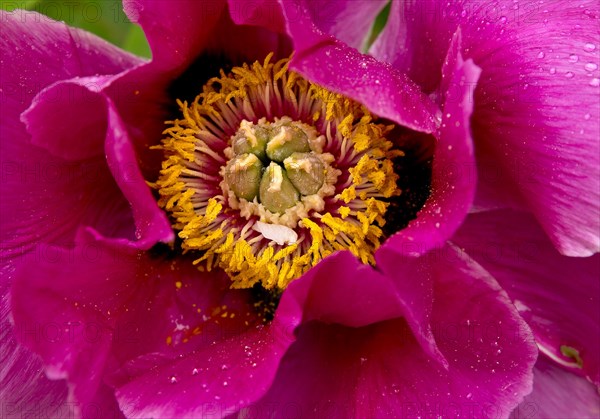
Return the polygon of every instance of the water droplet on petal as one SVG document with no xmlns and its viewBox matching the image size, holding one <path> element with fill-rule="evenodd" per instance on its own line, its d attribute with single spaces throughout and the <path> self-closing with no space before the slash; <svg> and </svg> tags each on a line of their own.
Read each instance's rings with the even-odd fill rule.
<svg viewBox="0 0 600 419">
<path fill-rule="evenodd" d="M 569 57 L 569 62 L 574 63 L 578 62 L 579 58 L 576 54 L 571 54 Z"/>
<path fill-rule="evenodd" d="M 192 371 L 192 375 L 197 375 L 198 373 L 198 369 L 196 368 L 195 367 Z"/>
<path fill-rule="evenodd" d="M 588 113 L 584 115 L 584 119 L 587 120 L 589 120 L 591 118 L 591 114 Z"/>
<path fill-rule="evenodd" d="M 551 74 L 555 74 L 556 72 L 556 68 L 553 67 L 549 69 L 549 73 Z"/>
<path fill-rule="evenodd" d="M 169 380 L 171 384 L 173 384 L 177 383 L 177 378 L 175 376 L 171 376 Z"/>
<path fill-rule="evenodd" d="M 590 86 L 596 87 L 600 86 L 600 79 L 598 78 L 593 78 L 589 83 Z"/>
<path fill-rule="evenodd" d="M 545 57 L 545 53 L 542 51 L 540 51 L 537 56 L 537 58 L 541 59 Z"/>
<path fill-rule="evenodd" d="M 591 72 L 597 69 L 598 67 L 598 65 L 594 63 L 590 62 L 590 63 L 585 64 L 584 68 L 586 69 L 584 70 Z"/>
<path fill-rule="evenodd" d="M 570 79 L 571 78 L 575 77 L 573 76 L 575 75 L 571 72 L 567 72 L 566 74 L 565 72 L 565 77 Z"/>
<path fill-rule="evenodd" d="M 504 24 L 505 23 L 507 22 L 507 18 L 506 16 L 502 16 L 499 20 L 500 22 Z"/>
<path fill-rule="evenodd" d="M 596 48 L 596 46 L 592 43 L 586 43 L 583 49 L 588 52 L 591 52 L 595 50 Z"/>
</svg>

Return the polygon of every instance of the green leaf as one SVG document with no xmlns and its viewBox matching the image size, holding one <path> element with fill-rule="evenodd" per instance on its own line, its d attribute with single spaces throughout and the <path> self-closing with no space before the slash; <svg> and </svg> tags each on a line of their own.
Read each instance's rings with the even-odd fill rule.
<svg viewBox="0 0 600 419">
<path fill-rule="evenodd" d="M 383 30 L 388 21 L 389 15 L 391 8 L 391 0 L 386 5 L 380 12 L 377 16 L 374 22 L 369 36 L 363 48 L 363 52 L 366 54 L 376 40 Z"/>
</svg>

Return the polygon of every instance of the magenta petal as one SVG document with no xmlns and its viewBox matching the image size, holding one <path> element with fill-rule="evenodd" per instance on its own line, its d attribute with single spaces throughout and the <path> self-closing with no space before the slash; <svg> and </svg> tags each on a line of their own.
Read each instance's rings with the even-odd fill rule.
<svg viewBox="0 0 600 419">
<path fill-rule="evenodd" d="M 597 138 L 600 127 L 600 103 L 598 99 L 600 80 L 600 38 L 598 30 L 599 10 L 595 1 L 554 1 L 539 7 L 532 4 L 517 4 L 510 0 L 490 1 L 433 2 L 424 6 L 415 2 L 396 3 L 392 8 L 388 25 L 372 50 L 375 57 L 391 63 L 397 69 L 405 72 L 427 91 L 433 91 L 438 87 L 440 76 L 435 70 L 441 69 L 446 50 L 457 27 L 463 30 L 463 55 L 482 69 L 482 74 L 474 95 L 475 108 L 472 121 L 480 179 L 476 206 L 484 208 L 512 207 L 521 208 L 524 204 L 535 213 L 538 220 L 561 253 L 573 256 L 588 256 L 600 250 L 600 143 Z"/>
<path fill-rule="evenodd" d="M 596 387 L 587 381 L 562 369 L 544 357 L 539 357 L 534 369 L 534 385 L 533 392 L 511 413 L 511 419 L 529 418 L 533 419 L 554 418 L 558 419 L 567 418 L 592 419 L 600 417 L 600 397 Z"/>
<path fill-rule="evenodd" d="M 18 115 L 29 105 L 34 95 L 47 86 L 57 81 L 78 77 L 118 73 L 140 62 L 138 58 L 85 31 L 69 27 L 63 22 L 57 22 L 37 13 L 20 10 L 9 12 L 2 10 L 0 16 L 2 23 L 2 37 L 0 41 L 0 53 L 4 65 L 0 76 L 2 83 L 3 127 L 7 111 L 12 115 Z"/>
<path fill-rule="evenodd" d="M 333 36 L 351 47 L 361 51 L 365 49 L 372 28 L 375 20 L 378 14 L 385 6 L 388 1 L 382 0 L 327 0 L 329 1 L 312 2 L 310 1 L 301 3 L 306 9 L 314 24 L 318 30 Z M 293 19 L 295 17 L 290 13 L 288 13 L 289 19 Z"/>
<path fill-rule="evenodd" d="M 159 207 L 139 169 L 137 162 L 137 158 L 126 128 L 111 101 L 108 112 L 109 128 L 105 146 L 108 165 L 123 193 L 131 205 L 136 225 L 136 236 L 139 240 L 140 248 L 148 249 L 158 241 L 167 242 L 174 241 L 174 234 L 166 215 Z"/>
<path fill-rule="evenodd" d="M 118 253 L 113 248 L 81 246 L 71 249 L 41 245 L 31 254 L 26 256 L 16 273 L 12 291 L 12 309 L 17 331 L 24 331 L 17 336 L 43 358 L 48 376 L 55 379 L 68 377 L 72 400 L 82 407 L 92 401 L 101 385 L 104 366 L 110 350 L 113 330 L 120 303 L 126 296 L 134 265 L 120 262 Z M 36 333 L 24 333 L 31 330 Z"/>
<path fill-rule="evenodd" d="M 302 307 L 310 313 L 296 331 L 297 338 L 284 357 L 272 387 L 265 397 L 242 411 L 242 416 L 251 418 L 274 417 L 342 418 L 357 417 L 411 417 L 429 415 L 446 417 L 467 416 L 478 417 L 483 416 L 506 417 L 531 389 L 532 381 L 531 371 L 537 355 L 537 350 L 527 327 L 496 282 L 479 266 L 449 246 L 441 253 L 429 254 L 420 261 L 421 269 L 404 270 L 404 263 L 397 266 L 394 281 L 418 282 L 433 281 L 432 331 L 439 348 L 448 361 L 448 369 L 429 358 L 403 318 L 391 318 L 360 327 L 350 327 L 331 322 L 338 314 L 346 318 L 351 307 L 368 307 L 371 312 L 378 312 L 376 304 L 369 305 L 358 292 L 346 292 L 340 286 L 334 291 L 351 298 L 343 304 L 331 304 L 328 308 L 320 304 L 321 292 L 313 292 L 331 281 L 341 281 L 352 275 L 351 268 L 343 256 L 337 256 L 338 272 L 334 275 L 330 269 L 319 270 L 319 265 L 328 263 L 329 258 L 317 265 L 314 279 L 306 276 L 291 284 L 281 302 L 278 314 L 288 306 Z M 373 281 L 363 273 L 362 287 L 366 296 Z M 314 315 L 317 308 L 322 312 L 324 321 Z M 380 295 L 383 306 L 390 295 Z M 300 284 L 308 279 L 313 283 L 310 287 Z M 409 277 L 401 277 L 405 270 Z M 400 289 L 409 285 L 398 284 Z"/>
<path fill-rule="evenodd" d="M 383 275 L 370 266 L 361 264 L 350 252 L 339 252 L 327 258 L 312 269 L 299 280 L 292 283 L 282 298 L 278 314 L 282 314 L 290 307 L 302 307 L 302 323 L 316 320 L 326 323 L 334 323 L 351 327 L 362 327 L 387 320 L 403 317 L 427 353 L 436 361 L 443 365 L 448 364 L 437 348 L 430 326 L 432 283 L 426 280 L 418 282 L 412 279 L 415 269 L 420 270 L 423 266 L 416 266 L 409 261 L 402 265 L 398 255 L 389 252 L 377 254 L 378 265 L 383 271 Z M 404 281 L 398 281 L 394 274 L 402 272 Z M 411 280 L 405 281 L 408 276 Z"/>
<path fill-rule="evenodd" d="M 130 235 L 130 219 L 127 204 L 122 198 L 103 161 L 99 158 L 75 162 L 69 162 L 51 155 L 48 151 L 33 145 L 20 118 L 21 113 L 29 106 L 37 93 L 53 83 L 66 79 L 117 73 L 139 62 L 137 58 L 84 31 L 74 29 L 36 13 L 19 10 L 9 13 L 1 10 L 2 30 L 0 50 L 1 59 L 4 63 L 0 77 L 2 85 L 2 122 L 0 126 L 0 156 L 2 169 L 0 221 L 2 256 L 15 256 L 28 251 L 35 242 L 42 239 L 53 242 L 71 243 L 80 224 L 93 225 L 107 235 Z M 54 141 L 53 150 L 65 154 L 90 156 L 90 150 L 79 154 L 62 149 L 60 139 L 41 138 L 51 134 L 53 126 L 72 126 L 72 121 L 62 123 L 59 119 L 68 116 L 63 112 L 44 118 L 38 111 L 44 107 L 51 107 L 50 99 L 65 102 L 64 96 L 49 95 L 48 89 L 36 99 L 36 111 L 26 116 L 36 123 L 35 131 L 41 133 L 36 143 L 47 146 Z M 88 132 L 87 140 L 94 145 L 103 140 L 104 132 Z M 85 92 L 83 98 L 91 98 Z M 97 121 L 94 115 L 89 120 Z"/>
<path fill-rule="evenodd" d="M 30 107 L 22 114 L 21 118 L 31 136 L 31 143 L 40 147 L 48 149 L 53 155 L 68 160 L 81 160 L 104 155 L 104 143 L 107 121 L 106 101 L 98 92 L 113 79 L 109 76 L 103 77 L 83 77 L 58 82 L 46 88 L 35 97 Z M 57 115 L 68 115 L 69 120 L 61 123 L 56 120 Z"/>
<path fill-rule="evenodd" d="M 182 359 L 158 368 L 149 369 L 146 373 L 118 389 L 117 396 L 123 410 L 131 417 L 223 417 L 240 409 L 261 397 L 269 387 L 277 370 L 280 358 L 291 341 L 291 335 L 283 337 L 286 330 L 275 323 L 249 330 L 233 338 L 216 343 L 201 351 L 194 352 Z"/>
<path fill-rule="evenodd" d="M 291 62 L 291 68 L 304 76 L 311 81 L 334 91 L 345 95 L 363 104 L 372 112 L 381 117 L 387 118 L 401 125 L 423 132 L 433 132 L 436 127 L 434 116 L 437 108 L 427 96 L 420 92 L 417 86 L 403 74 L 369 56 L 364 55 L 330 35 L 325 34 L 316 27 L 305 3 L 301 1 L 286 1 L 282 3 L 288 24 L 288 33 L 292 39 L 296 52 Z"/>
<path fill-rule="evenodd" d="M 281 6 L 279 1 L 275 0 L 264 0 L 248 2 L 244 0 L 229 0 L 228 3 L 232 20 L 239 25 L 248 25 L 259 26 L 273 31 L 279 33 L 285 33 L 286 25 Z"/>
<path fill-rule="evenodd" d="M 562 256 L 556 251 L 532 216 L 514 211 L 504 210 L 469 215 L 463 226 L 452 240 L 489 271 L 507 291 L 522 316 L 531 327 L 541 350 L 555 361 L 571 369 L 574 373 L 588 376 L 594 383 L 600 383 L 600 313 L 600 255 L 584 258 L 573 258 Z M 576 359 L 564 356 L 560 351 L 563 345 L 576 349 L 583 363 L 581 368 L 577 366 Z"/>
<path fill-rule="evenodd" d="M 438 139 L 433 158 L 431 191 L 429 197 L 415 219 L 405 228 L 388 239 L 384 245 L 404 254 L 413 256 L 423 254 L 433 248 L 443 246 L 461 224 L 472 205 L 475 192 L 476 179 L 473 146 L 470 131 L 470 120 L 473 107 L 471 94 L 480 74 L 480 69 L 470 60 L 464 62 L 459 50 L 460 40 L 460 32 L 456 33 L 447 58 L 443 73 L 447 89 L 444 93 L 445 100 L 441 125 L 437 135 Z"/>
<path fill-rule="evenodd" d="M 179 72 L 192 62 L 203 48 L 207 48 L 207 42 L 219 19 L 225 7 L 226 1 L 212 1 L 206 2 L 191 0 L 181 0 L 174 3 L 169 0 L 125 0 L 123 3 L 124 11 L 132 21 L 139 24 L 144 31 L 152 52 L 152 61 L 157 70 Z"/>
<path fill-rule="evenodd" d="M 0 275 L 2 279 L 0 283 L 0 398 L 2 402 L 2 417 L 10 418 L 35 417 L 65 417 L 69 415 L 69 407 L 67 401 L 67 390 L 65 381 L 51 381 L 44 374 L 42 364 L 38 356 L 18 343 L 24 333 L 32 333 L 39 338 L 38 330 L 13 329 L 10 318 L 9 290 L 14 269 L 6 264 L 0 267 Z"/>
<path fill-rule="evenodd" d="M 327 258 L 305 274 L 301 280 L 294 281 L 285 292 L 280 303 L 278 314 L 288 311 L 290 307 L 302 307 L 302 322 L 317 320 L 327 323 L 337 323 L 352 327 L 360 327 L 381 321 L 404 316 L 404 306 L 389 280 L 377 272 L 370 266 L 361 264 L 351 253 L 345 251 L 336 253 Z M 347 304 L 350 300 L 354 304 Z M 328 282 L 322 279 L 329 278 Z"/>
</svg>

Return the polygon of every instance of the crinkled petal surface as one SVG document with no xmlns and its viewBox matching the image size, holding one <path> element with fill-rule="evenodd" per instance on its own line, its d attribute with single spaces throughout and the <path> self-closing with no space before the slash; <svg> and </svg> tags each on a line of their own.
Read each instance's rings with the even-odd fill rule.
<svg viewBox="0 0 600 419">
<path fill-rule="evenodd" d="M 136 238 L 140 239 L 139 247 L 147 249 L 159 241 L 167 243 L 172 242 L 174 238 L 174 234 L 171 228 L 170 223 L 163 211 L 160 210 L 152 193 L 138 166 L 134 146 L 129 136 L 128 132 L 113 103 L 109 99 L 108 118 L 110 127 L 105 144 L 105 151 L 108 165 L 120 189 L 128 200 L 131 206 L 136 223 Z"/>
<path fill-rule="evenodd" d="M 300 307 L 304 313 L 302 323 L 296 330 L 296 340 L 285 355 L 269 393 L 261 401 L 242 411 L 244 417 L 408 417 L 429 414 L 445 416 L 468 415 L 480 416 L 491 409 L 500 417 L 506 417 L 531 389 L 531 369 L 538 353 L 528 329 L 497 284 L 481 267 L 462 257 L 452 248 L 447 248 L 444 259 L 434 255 L 410 260 L 398 254 L 394 271 L 371 272 L 347 253 L 339 253 L 324 260 L 306 275 L 289 286 L 281 301 L 277 314 Z M 404 307 L 398 291 L 380 295 L 378 299 L 362 298 L 370 295 L 370 287 L 387 283 L 392 290 L 408 290 L 410 286 L 399 282 L 416 284 L 427 282 L 433 285 L 434 301 L 430 317 L 437 346 L 448 362 L 447 368 L 424 351 L 404 317 L 392 317 Z M 331 282 L 349 285 L 348 291 L 343 287 L 336 287 L 339 298 L 333 292 L 325 305 L 321 291 Z M 352 307 L 358 307 L 371 324 L 355 323 Z M 418 289 L 405 296 L 408 300 L 424 294 Z M 404 276 L 405 268 L 413 275 Z M 370 281 L 358 281 L 359 276 Z"/>
<path fill-rule="evenodd" d="M 471 207 L 474 197 L 477 178 L 475 171 L 474 154 L 470 130 L 470 119 L 473 108 L 471 91 L 480 76 L 480 69 L 470 60 L 464 62 L 460 50 L 461 41 L 460 32 L 456 32 L 443 69 L 445 102 L 439 130 L 436 134 L 437 138 L 433 159 L 432 178 L 429 197 L 415 219 L 405 229 L 401 230 L 385 242 L 384 247 L 391 247 L 404 254 L 413 256 L 423 254 L 436 247 L 442 247 L 460 225 Z"/>
<path fill-rule="evenodd" d="M 51 382 L 44 378 L 38 358 L 17 344 L 9 320 L 8 294 L 14 275 L 14 262 L 41 240 L 70 243 L 80 223 L 91 223 L 107 234 L 121 234 L 128 230 L 127 202 L 122 199 L 109 173 L 98 158 L 101 154 L 105 129 L 95 93 L 89 87 L 102 79 L 102 74 L 115 74 L 138 63 L 138 59 L 89 34 L 35 13 L 18 10 L 11 12 L 0 11 L 2 38 L 0 42 L 0 59 L 3 63 L 0 78 L 2 89 L 0 99 L 2 110 L 0 157 L 2 169 L 0 221 L 2 274 L 1 287 L 2 310 L 0 319 L 2 326 L 1 354 L 2 398 L 7 415 L 26 415 L 68 416 L 72 412 L 65 403 L 66 387 L 63 382 Z M 69 151 L 54 134 L 63 134 L 72 120 L 66 121 L 58 127 L 56 111 L 49 119 L 38 111 L 45 106 L 75 111 L 81 125 L 95 129 L 87 133 L 88 144 L 76 143 Z M 60 85 L 62 80 L 77 78 L 69 85 Z M 21 120 L 20 114 L 28 108 L 31 112 Z M 84 87 L 79 83 L 85 79 L 88 84 Z M 34 330 L 33 334 L 41 339 L 39 332 Z M 87 105 L 90 113 L 83 113 Z"/>
<path fill-rule="evenodd" d="M 600 397 L 596 387 L 587 381 L 562 369 L 553 362 L 544 357 L 540 357 L 534 368 L 534 391 L 511 413 L 511 419 L 529 418 L 536 419 L 555 419 L 572 418 L 591 419 L 600 417 Z"/>
<path fill-rule="evenodd" d="M 321 30 L 315 20 L 323 16 L 311 13 L 311 3 L 302 1 L 284 1 L 282 5 L 287 21 L 289 35 L 292 40 L 296 52 L 289 66 L 311 81 L 331 90 L 349 97 L 363 104 L 372 112 L 381 117 L 387 118 L 401 125 L 422 132 L 433 132 L 436 127 L 435 115 L 438 108 L 427 96 L 420 92 L 417 86 L 402 73 L 398 72 L 389 65 L 378 61 L 360 52 Z"/>
<path fill-rule="evenodd" d="M 274 376 L 279 359 L 292 339 L 283 319 L 264 326 L 245 291 L 229 290 L 229 280 L 222 272 L 201 274 L 188 258 L 171 259 L 142 252 L 128 240 L 105 240 L 95 231 L 89 229 L 78 235 L 77 247 L 71 249 L 40 245 L 35 252 L 46 256 L 41 260 L 30 254 L 17 271 L 13 289 L 13 314 L 17 330 L 38 330 L 38 335 L 24 333 L 20 336 L 26 345 L 42 356 L 48 376 L 69 379 L 72 400 L 80 409 L 104 399 L 103 410 L 110 411 L 116 406 L 112 387 L 116 387 L 120 410 L 128 417 L 146 417 L 150 415 L 165 417 L 203 415 L 217 403 L 222 412 L 235 410 L 263 395 Z M 47 339 L 35 338 L 42 333 L 49 335 Z"/>
<path fill-rule="evenodd" d="M 573 258 L 562 256 L 554 249 L 533 217 L 525 213 L 509 210 L 500 210 L 471 215 L 452 240 L 491 273 L 508 293 L 522 316 L 530 325 L 541 350 L 557 362 L 571 369 L 574 373 L 586 376 L 598 385 L 600 378 L 598 354 L 600 350 L 600 255 L 584 258 Z M 562 345 L 575 349 L 581 358 L 581 367 L 577 365 L 576 357 L 562 355 L 561 350 Z"/>
<path fill-rule="evenodd" d="M 84 223 L 95 224 L 107 234 L 116 233 L 123 225 L 115 215 L 115 206 L 121 211 L 124 203 L 106 167 L 102 170 L 103 141 L 106 134 L 106 124 L 101 102 L 93 89 L 105 82 L 105 78 L 90 75 L 117 73 L 137 63 L 138 59 L 82 31 L 73 29 L 35 13 L 16 11 L 12 13 L 3 12 L 2 60 L 12 64 L 3 68 L 2 77 L 3 90 L 2 99 L 3 119 L 1 127 L 1 138 L 11 140 L 1 142 L 2 176 L 1 225 L 3 256 L 15 255 L 27 250 L 35 242 L 42 239 L 49 241 L 70 241 L 78 225 Z M 93 128 L 87 133 L 85 147 L 80 139 L 71 150 L 63 150 L 68 144 L 60 137 L 74 121 L 70 120 L 52 130 L 57 121 L 56 107 L 73 110 L 80 108 L 77 114 L 79 126 Z M 86 76 L 68 83 L 60 83 L 61 79 Z M 29 107 L 21 123 L 20 114 Z M 109 206 L 99 203 L 112 202 Z M 85 113 L 86 105 L 90 112 Z"/>
<path fill-rule="evenodd" d="M 466 59 L 472 59 L 483 71 L 473 95 L 475 106 L 472 121 L 473 134 L 475 139 L 480 183 L 477 206 L 487 208 L 528 206 L 534 214 L 555 245 L 564 255 L 587 256 L 600 250 L 600 142 L 598 138 L 600 127 L 600 72 L 599 68 L 600 36 L 598 29 L 600 11 L 595 1 L 554 1 L 542 4 L 507 1 L 462 1 L 454 2 L 399 2 L 393 4 L 388 24 L 370 51 L 376 58 L 391 63 L 395 68 L 405 72 L 427 91 L 437 90 L 440 80 L 439 71 L 456 28 L 461 26 L 463 36 L 462 51 Z"/>
</svg>

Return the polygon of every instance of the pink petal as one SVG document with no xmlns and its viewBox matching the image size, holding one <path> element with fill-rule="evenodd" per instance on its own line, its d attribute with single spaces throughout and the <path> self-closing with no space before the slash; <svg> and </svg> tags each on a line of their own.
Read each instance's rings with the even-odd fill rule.
<svg viewBox="0 0 600 419">
<path fill-rule="evenodd" d="M 415 219 L 408 226 L 388 239 L 384 245 L 407 255 L 423 255 L 433 248 L 443 246 L 461 224 L 472 205 L 475 192 L 476 179 L 473 146 L 470 131 L 470 119 L 473 108 L 471 93 L 478 80 L 480 69 L 470 60 L 464 62 L 460 53 L 460 32 L 456 32 L 443 72 L 445 84 L 444 96 L 445 100 L 440 130 L 436 133 L 437 139 L 433 158 L 432 179 L 429 197 Z"/>
<path fill-rule="evenodd" d="M 515 211 L 501 210 L 470 215 L 453 240 L 492 274 L 506 290 L 522 316 L 531 327 L 542 352 L 577 374 L 584 375 L 596 383 L 600 382 L 600 309 L 600 255 L 584 258 L 573 258 L 562 256 L 556 251 L 532 216 Z M 577 350 L 582 362 L 582 368 L 577 365 L 577 358 L 564 356 L 560 351 L 563 345 Z"/>
<path fill-rule="evenodd" d="M 181 359 L 160 367 L 155 367 L 118 389 L 117 396 L 122 407 L 133 417 L 223 417 L 240 409 L 261 397 L 268 389 L 276 372 L 280 359 L 291 340 L 291 335 L 285 339 L 277 339 L 282 330 L 275 324 L 248 330 L 236 337 L 223 340 L 201 351 L 194 352 Z"/>
<path fill-rule="evenodd" d="M 59 139 L 47 138 L 55 133 L 62 133 L 67 123 L 59 123 L 55 113 L 49 121 L 34 111 L 25 117 L 36 121 L 37 144 L 73 157 L 78 156 L 87 158 L 73 163 L 51 155 L 46 150 L 32 145 L 24 124 L 20 120 L 20 114 L 29 107 L 36 94 L 53 83 L 66 79 L 118 73 L 138 63 L 138 59 L 83 31 L 71 28 L 35 13 L 18 10 L 11 13 L 0 11 L 3 24 L 3 34 L 0 44 L 1 61 L 11 64 L 4 67 L 0 77 L 2 85 L 2 122 L 0 126 L 1 192 L 0 216 L 3 257 L 14 257 L 29 250 L 35 242 L 42 239 L 55 242 L 71 242 L 79 225 L 83 223 L 93 225 L 108 235 L 128 235 L 130 221 L 127 206 L 110 175 L 99 158 L 86 159 L 102 149 L 93 147 L 103 141 L 104 132 L 91 130 L 86 138 L 92 146 L 85 150 L 65 150 Z M 51 106 L 48 95 L 53 87 L 37 96 L 35 108 Z M 59 88 L 51 98 L 59 103 L 70 102 Z M 73 91 L 83 94 L 79 98 L 89 99 L 95 96 L 74 86 Z M 94 126 L 101 122 L 93 114 L 87 121 Z M 95 102 L 90 104 L 90 109 L 97 109 Z M 108 207 L 99 203 L 113 202 Z M 72 191 L 80 191 L 76 196 Z"/>
<path fill-rule="evenodd" d="M 213 31 L 219 18 L 225 7 L 225 1 L 200 2 L 191 0 L 179 1 L 175 4 L 168 0 L 152 0 L 148 1 L 132 0 L 124 0 L 123 7 L 130 20 L 141 26 L 149 43 L 152 53 L 154 65 L 159 67 L 161 71 L 180 72 L 193 61 L 202 49 L 206 48 L 208 39 Z"/>
<path fill-rule="evenodd" d="M 30 107 L 22 114 L 21 119 L 31 137 L 31 143 L 47 150 L 55 156 L 66 160 L 77 161 L 102 156 L 104 152 L 104 143 L 107 126 L 107 119 L 106 102 L 99 92 L 112 80 L 111 76 L 96 77 L 78 78 L 57 82 L 41 91 L 34 99 Z M 69 115 L 69 121 L 57 124 L 56 115 Z"/>
<path fill-rule="evenodd" d="M 167 243 L 174 241 L 174 234 L 166 215 L 159 207 L 137 164 L 137 157 L 126 127 L 113 105 L 109 100 L 108 116 L 109 126 L 105 145 L 105 149 L 108 165 L 117 183 L 131 206 L 136 226 L 136 237 L 139 241 L 140 248 L 147 249 L 159 241 Z"/>
<path fill-rule="evenodd" d="M 331 35 L 351 47 L 361 51 L 365 49 L 373 25 L 376 17 L 385 6 L 387 2 L 383 0 L 352 0 L 309 2 L 303 2 L 301 5 L 306 7 L 306 11 L 310 17 L 316 28 L 324 33 Z M 293 10 L 290 10 L 288 14 L 290 20 L 294 20 Z M 302 9 L 298 8 L 297 13 L 302 13 Z"/>
<path fill-rule="evenodd" d="M 365 271 L 352 274 L 352 266 L 347 257 L 334 255 L 320 263 L 308 274 L 290 285 L 281 301 L 278 314 L 290 307 L 300 308 L 305 312 L 302 323 L 296 331 L 296 339 L 285 355 L 270 391 L 264 398 L 240 412 L 245 417 L 317 417 L 340 418 L 357 417 L 476 416 L 492 415 L 505 418 L 532 388 L 532 367 L 538 354 L 528 329 L 496 282 L 478 265 L 450 247 L 415 260 L 398 255 L 393 273 L 383 270 L 389 284 L 398 284 L 398 294 L 384 293 L 376 301 L 370 298 L 371 287 L 379 274 Z M 387 302 L 402 297 L 409 301 L 420 292 L 402 293 L 413 285 L 418 288 L 423 281 L 433 283 L 432 330 L 439 349 L 448 361 L 448 368 L 435 361 L 425 352 L 403 317 L 390 318 L 386 312 Z M 352 307 L 360 307 L 363 314 L 378 314 L 380 321 L 358 327 L 351 327 Z M 338 286 L 329 293 L 330 304 L 325 305 L 322 291 L 331 281 L 343 283 L 347 277 L 350 291 Z M 362 282 L 353 280 L 353 276 L 365 278 Z M 303 281 L 312 281 L 310 286 L 303 285 Z"/>
<path fill-rule="evenodd" d="M 475 108 L 472 121 L 480 178 L 477 206 L 485 208 L 511 207 L 518 208 L 525 206 L 532 210 L 540 223 L 561 253 L 573 256 L 588 256 L 600 250 L 600 153 L 598 135 L 600 129 L 599 70 L 600 36 L 597 30 L 599 11 L 595 1 L 555 1 L 542 5 L 518 4 L 508 0 L 476 2 L 470 1 L 433 3 L 425 5 L 404 2 L 393 5 L 388 24 L 371 51 L 375 57 L 390 63 L 400 71 L 404 71 L 428 92 L 436 90 L 440 81 L 440 69 L 453 33 L 460 25 L 463 35 L 463 55 L 482 69 L 482 74 L 474 95 Z"/>
<path fill-rule="evenodd" d="M 2 279 L 0 286 L 0 398 L 2 402 L 2 417 L 14 419 L 25 417 L 54 417 L 69 416 L 69 407 L 67 403 L 67 390 L 65 381 L 51 381 L 43 374 L 43 367 L 39 357 L 18 343 L 11 323 L 9 298 L 10 280 L 14 272 L 13 268 L 7 264 L 3 264 L 0 268 Z M 39 338 L 36 330 L 17 330 L 17 336 L 26 333 L 32 333 Z"/>
<path fill-rule="evenodd" d="M 394 70 L 390 66 L 377 61 L 370 57 L 362 54 L 333 37 L 320 31 L 312 19 L 308 6 L 302 1 L 288 1 L 281 3 L 288 22 L 288 33 L 292 39 L 296 52 L 291 63 L 291 68 L 297 71 L 311 81 L 336 92 L 343 94 L 363 104 L 371 111 L 381 117 L 387 118 L 401 125 L 418 131 L 430 133 L 435 130 L 436 125 L 434 116 L 437 109 L 428 97 L 420 92 L 418 88 L 403 74 Z"/>
<path fill-rule="evenodd" d="M 543 356 L 538 359 L 534 369 L 534 385 L 533 392 L 511 413 L 511 419 L 521 419 L 525 418 L 536 419 L 548 418 L 559 419 L 566 418 L 591 419 L 600 417 L 600 397 L 596 387 L 584 379 L 565 371 Z"/>
</svg>

